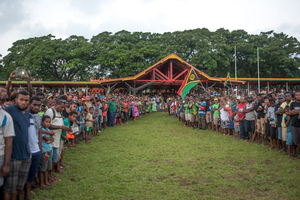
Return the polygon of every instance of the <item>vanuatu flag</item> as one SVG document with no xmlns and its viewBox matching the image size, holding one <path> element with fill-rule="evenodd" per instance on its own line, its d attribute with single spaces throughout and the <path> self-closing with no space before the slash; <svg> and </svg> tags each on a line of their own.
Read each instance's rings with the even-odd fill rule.
<svg viewBox="0 0 300 200">
<path fill-rule="evenodd" d="M 182 84 L 177 93 L 179 95 L 184 99 L 187 93 L 195 86 L 200 82 L 200 80 L 196 73 L 194 69 L 193 68 L 189 71 L 188 75 L 184 80 Z"/>
<path fill-rule="evenodd" d="M 225 88 L 226 87 L 229 80 L 230 80 L 230 76 L 228 71 L 228 73 L 225 81 L 223 84 Z"/>
<path fill-rule="evenodd" d="M 110 92 L 110 85 L 109 85 L 107 90 L 107 94 L 111 93 Z"/>
</svg>

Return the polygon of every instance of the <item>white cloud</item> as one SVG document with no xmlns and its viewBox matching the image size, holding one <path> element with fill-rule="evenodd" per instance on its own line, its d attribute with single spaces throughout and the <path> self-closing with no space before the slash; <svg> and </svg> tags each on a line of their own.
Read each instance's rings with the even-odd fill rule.
<svg viewBox="0 0 300 200">
<path fill-rule="evenodd" d="M 1 27 L 4 27 L 0 31 L 0 54 L 6 55 L 8 49 L 14 41 L 30 37 L 36 37 L 49 34 L 53 34 L 58 38 L 65 38 L 71 35 L 81 35 L 90 39 L 92 36 L 104 31 L 116 32 L 121 30 L 157 32 L 161 33 L 169 31 L 181 31 L 186 29 L 207 28 L 212 31 L 222 27 L 230 30 L 243 29 L 250 33 L 257 34 L 262 31 L 275 30 L 275 32 L 282 32 L 300 39 L 300 26 L 298 9 L 300 6 L 300 1 L 294 0 L 243 0 L 230 0 L 226 1 L 222 0 L 188 0 L 184 1 L 176 0 L 113 0 L 109 1 L 105 0 L 51 0 L 53 1 L 28 0 L 24 1 L 20 0 L 2 0 L 0 3 L 0 15 Z"/>
</svg>

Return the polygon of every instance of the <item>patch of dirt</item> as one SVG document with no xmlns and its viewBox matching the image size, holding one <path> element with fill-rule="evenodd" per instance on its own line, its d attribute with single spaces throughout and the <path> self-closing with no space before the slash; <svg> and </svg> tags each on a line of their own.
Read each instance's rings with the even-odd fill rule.
<svg viewBox="0 0 300 200">
<path fill-rule="evenodd" d="M 189 182 L 189 181 L 179 176 L 173 178 L 179 179 L 179 184 L 182 186 L 189 186 L 199 184 L 195 181 Z"/>
<path fill-rule="evenodd" d="M 166 163 L 175 163 L 175 161 L 171 160 L 165 160 Z"/>
</svg>

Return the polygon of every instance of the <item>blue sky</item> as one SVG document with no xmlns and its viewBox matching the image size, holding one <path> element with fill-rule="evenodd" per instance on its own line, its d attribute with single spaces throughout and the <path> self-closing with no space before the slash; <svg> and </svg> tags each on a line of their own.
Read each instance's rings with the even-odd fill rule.
<svg viewBox="0 0 300 200">
<path fill-rule="evenodd" d="M 36 0 L 0 0 L 0 54 L 6 55 L 13 42 L 22 39 L 52 34 L 59 38 L 65 38 L 71 35 L 81 35 L 89 39 L 93 36 L 104 31 L 116 32 L 121 30 L 151 32 L 164 33 L 162 32 L 182 31 L 188 29 L 203 28 L 207 28 L 211 31 L 221 28 L 232 30 L 243 29 L 249 33 L 258 34 L 262 31 L 274 30 L 276 32 L 283 32 L 300 40 L 300 0 L 204 0 L 132 0 Z"/>
</svg>

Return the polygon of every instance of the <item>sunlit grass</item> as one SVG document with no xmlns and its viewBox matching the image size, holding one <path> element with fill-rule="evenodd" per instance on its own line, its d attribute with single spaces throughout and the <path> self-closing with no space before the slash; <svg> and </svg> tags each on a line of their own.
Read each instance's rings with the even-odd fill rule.
<svg viewBox="0 0 300 200">
<path fill-rule="evenodd" d="M 140 118 L 135 122 L 131 121 L 126 125 L 107 129 L 98 136 L 92 139 L 90 145 L 80 144 L 75 148 L 67 150 L 64 156 L 68 166 L 63 175 L 58 175 L 63 181 L 55 183 L 53 188 L 49 190 L 38 190 L 36 195 L 31 196 L 35 199 L 160 199 L 259 199 L 300 199 L 300 178 L 299 174 L 300 168 L 300 160 L 290 160 L 284 155 L 257 144 L 252 144 L 206 130 L 202 131 L 186 127 L 176 119 L 165 113 L 152 113 Z"/>
</svg>

